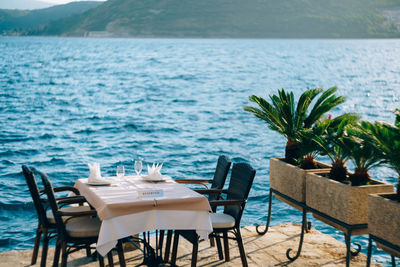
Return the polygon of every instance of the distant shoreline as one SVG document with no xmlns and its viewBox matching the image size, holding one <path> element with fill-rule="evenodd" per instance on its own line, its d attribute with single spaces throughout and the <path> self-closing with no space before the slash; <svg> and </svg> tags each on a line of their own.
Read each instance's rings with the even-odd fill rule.
<svg viewBox="0 0 400 267">
<path fill-rule="evenodd" d="M 189 39 L 197 40 L 202 39 L 207 40 L 400 40 L 400 37 L 217 37 L 219 36 L 211 37 L 180 37 L 170 36 L 172 37 L 164 36 L 156 36 L 158 35 L 150 36 L 113 36 L 105 37 L 95 36 L 87 37 L 89 36 L 58 35 L 0 35 L 0 37 L 17 37 L 40 38 L 46 37 L 51 38 L 71 38 L 94 39 L 176 39 L 174 40 L 182 39 L 191 40 Z"/>
</svg>

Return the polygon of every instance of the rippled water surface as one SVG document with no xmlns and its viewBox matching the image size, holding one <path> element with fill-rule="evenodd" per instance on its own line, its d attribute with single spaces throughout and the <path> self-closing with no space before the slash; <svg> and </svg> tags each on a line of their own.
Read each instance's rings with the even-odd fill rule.
<svg viewBox="0 0 400 267">
<path fill-rule="evenodd" d="M 114 175 L 117 164 L 126 164 L 128 173 L 133 173 L 133 158 L 142 157 L 147 162 L 164 161 L 163 172 L 175 178 L 212 178 L 218 155 L 227 153 L 234 162 L 247 161 L 258 171 L 242 224 L 251 225 L 265 222 L 267 209 L 265 204 L 269 187 L 268 174 L 269 158 L 283 155 L 285 142 L 283 138 L 267 129 L 264 123 L 242 110 L 248 102 L 248 95 L 255 94 L 266 97 L 280 88 L 293 90 L 297 96 L 307 88 L 339 86 L 339 94 L 348 96 L 347 102 L 331 113 L 335 115 L 344 112 L 360 112 L 364 119 L 393 122 L 394 118 L 390 110 L 400 106 L 400 40 L 241 40 L 131 39 L 27 38 L 0 37 L 0 251 L 32 248 L 36 221 L 36 215 L 21 170 L 21 164 L 28 164 L 48 173 L 55 186 L 73 185 L 77 177 L 88 177 L 87 162 L 101 162 L 103 176 Z M 274 201 L 272 225 L 287 222 L 300 223 L 301 214 L 281 202 Z M 371 171 L 376 178 L 394 183 L 396 175 L 385 167 Z M 314 227 L 343 241 L 342 233 L 313 220 Z M 375 252 L 375 259 L 389 266 L 389 257 L 383 252 Z M 367 237 L 356 238 L 366 247 Z"/>
</svg>

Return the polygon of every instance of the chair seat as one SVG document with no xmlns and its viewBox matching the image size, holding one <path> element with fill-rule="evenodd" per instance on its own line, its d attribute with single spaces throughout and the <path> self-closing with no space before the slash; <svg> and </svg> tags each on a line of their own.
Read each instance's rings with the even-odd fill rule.
<svg viewBox="0 0 400 267">
<path fill-rule="evenodd" d="M 76 220 L 67 222 L 66 225 L 66 229 L 70 236 L 73 237 L 85 238 L 90 237 L 94 237 L 98 236 L 100 230 L 101 222 L 97 217 L 83 217 L 79 220 Z"/>
<path fill-rule="evenodd" d="M 90 209 L 90 207 L 88 206 L 67 206 L 69 207 L 64 207 L 60 209 L 60 211 L 67 212 L 76 212 L 89 211 Z M 50 223 L 55 224 L 55 221 L 54 216 L 52 210 L 48 210 L 46 213 L 46 215 Z M 63 216 L 63 219 L 64 221 L 68 219 L 70 217 L 68 216 Z"/>
<path fill-rule="evenodd" d="M 230 228 L 234 226 L 235 224 L 235 219 L 231 216 L 227 214 L 221 213 L 210 213 L 210 217 L 212 222 L 212 227 L 215 228 Z"/>
</svg>

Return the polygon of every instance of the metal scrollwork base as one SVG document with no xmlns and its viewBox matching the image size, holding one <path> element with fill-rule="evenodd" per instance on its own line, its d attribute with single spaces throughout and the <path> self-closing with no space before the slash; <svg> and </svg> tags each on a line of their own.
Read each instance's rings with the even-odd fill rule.
<svg viewBox="0 0 400 267">
<path fill-rule="evenodd" d="M 267 233 L 269 229 L 271 217 L 272 203 L 273 194 L 276 194 L 284 198 L 288 201 L 302 208 L 302 228 L 297 253 L 293 256 L 291 256 L 292 249 L 287 249 L 286 254 L 287 258 L 291 261 L 295 260 L 300 256 L 305 232 L 308 232 L 311 228 L 311 223 L 307 221 L 307 212 L 311 212 L 316 214 L 332 222 L 341 226 L 346 229 L 344 233 L 345 234 L 346 254 L 346 267 L 350 266 L 350 260 L 352 256 L 356 256 L 360 253 L 361 249 L 361 244 L 355 242 L 353 243 L 357 248 L 352 251 L 351 244 L 351 236 L 353 230 L 363 229 L 367 229 L 367 224 L 362 224 L 350 225 L 336 219 L 326 214 L 307 206 L 305 203 L 299 202 L 295 200 L 280 192 L 270 188 L 269 196 L 268 201 L 268 212 L 266 225 L 264 230 L 261 230 L 261 225 L 256 226 L 256 230 L 259 235 L 263 235 Z"/>
</svg>

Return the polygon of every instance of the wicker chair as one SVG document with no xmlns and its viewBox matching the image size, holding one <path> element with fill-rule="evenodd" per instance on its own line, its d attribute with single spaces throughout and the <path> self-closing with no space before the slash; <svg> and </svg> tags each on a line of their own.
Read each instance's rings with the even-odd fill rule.
<svg viewBox="0 0 400 267">
<path fill-rule="evenodd" d="M 43 241 L 41 261 L 40 267 L 44 267 L 46 265 L 46 261 L 48 248 L 48 244 L 50 239 L 56 236 L 56 231 L 55 220 L 53 214 L 50 210 L 46 211 L 44 204 L 45 200 L 41 199 L 44 192 L 43 190 L 39 190 L 35 177 L 34 173 L 28 166 L 24 165 L 22 167 L 23 173 L 25 178 L 33 201 L 38 217 L 38 227 L 37 227 L 35 240 L 33 252 L 31 260 L 31 265 L 36 263 L 40 245 L 42 233 L 43 235 Z M 66 199 L 84 200 L 84 197 L 79 195 L 79 191 L 75 188 L 67 186 L 60 187 L 54 188 L 54 192 L 61 192 L 68 191 L 73 192 L 76 196 L 68 198 L 59 198 L 59 200 Z M 81 206 L 70 207 L 66 207 L 62 209 L 65 211 L 86 211 L 91 210 L 89 206 L 79 205 Z M 90 254 L 90 250 L 87 250 L 88 257 Z"/>
<path fill-rule="evenodd" d="M 209 235 L 215 237 L 222 233 L 224 239 L 225 262 L 230 260 L 228 239 L 233 239 L 237 241 L 238 246 L 242 263 L 242 265 L 246 267 L 248 266 L 244 248 L 240 231 L 240 222 L 256 172 L 248 163 L 238 163 L 233 165 L 229 186 L 226 195 L 226 200 L 214 200 L 209 202 L 212 207 L 221 206 L 225 207 L 223 213 L 214 213 L 210 214 L 214 231 Z M 196 267 L 199 237 L 194 230 L 176 230 L 174 238 L 171 263 L 175 265 L 177 255 L 179 236 L 182 236 L 193 244 L 191 267 Z M 210 193 L 215 193 L 215 190 L 209 190 Z M 228 236 L 228 233 L 232 233 L 233 237 Z M 205 189 L 202 193 L 206 193 Z"/>
<path fill-rule="evenodd" d="M 210 201 L 219 199 L 229 171 L 231 164 L 230 158 L 224 155 L 220 155 L 218 159 L 213 179 L 175 179 L 175 181 L 182 184 L 199 185 L 204 186 L 207 190 L 209 188 L 207 184 L 211 184 L 210 189 L 216 189 L 217 191 L 208 194 L 208 198 Z M 166 247 L 164 256 L 164 260 L 168 261 L 169 257 L 172 237 L 172 230 L 169 230 L 167 234 Z M 222 249 L 221 242 L 218 236 L 216 239 L 220 260 L 223 258 L 222 253 Z M 160 232 L 160 243 L 159 247 L 162 247 L 164 232 L 162 229 Z M 210 240 L 211 245 L 214 246 L 214 240 L 212 237 Z M 212 207 L 213 212 L 215 212 L 217 207 Z M 195 189 L 195 191 L 201 191 Z"/>
<path fill-rule="evenodd" d="M 60 251 L 62 251 L 62 261 L 61 266 L 63 267 L 67 265 L 67 259 L 69 254 L 89 246 L 97 242 L 101 224 L 101 222 L 98 218 L 95 210 L 76 212 L 62 211 L 60 208 L 61 205 L 66 205 L 79 203 L 83 200 L 70 199 L 56 200 L 53 188 L 46 174 L 40 173 L 44 185 L 49 204 L 53 213 L 56 224 L 57 235 L 57 239 L 55 252 L 53 266 L 58 266 Z M 122 245 L 122 242 L 118 242 L 117 248 L 120 264 L 121 266 L 125 266 L 125 262 Z M 109 265 L 113 266 L 112 252 L 111 251 L 107 254 L 109 261 Z M 98 255 L 100 266 L 104 267 L 104 260 L 102 256 Z M 62 217 L 69 216 L 66 220 Z"/>
</svg>

